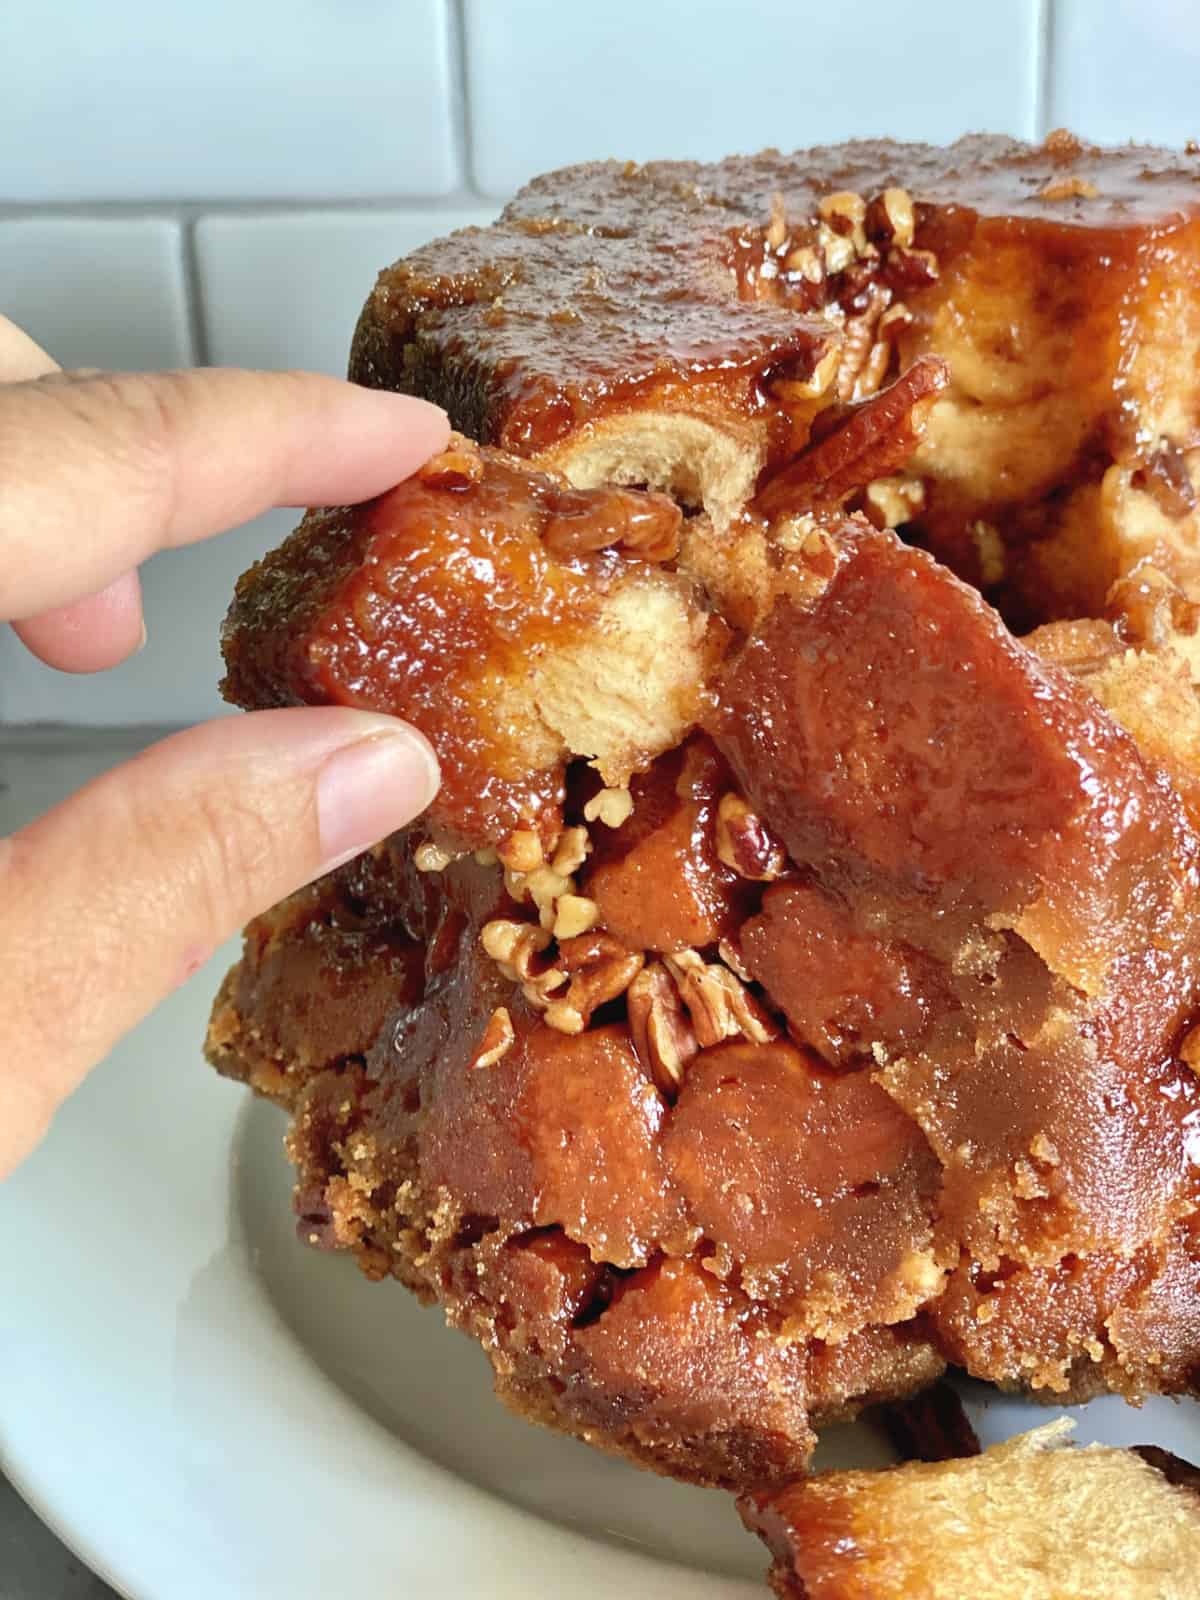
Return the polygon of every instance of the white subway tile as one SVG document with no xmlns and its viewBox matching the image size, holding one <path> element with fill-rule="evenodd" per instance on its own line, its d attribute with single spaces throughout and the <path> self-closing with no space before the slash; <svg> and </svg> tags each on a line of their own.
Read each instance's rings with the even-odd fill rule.
<svg viewBox="0 0 1200 1600">
<path fill-rule="evenodd" d="M 284 538 L 300 517 L 298 510 L 275 511 L 221 538 L 156 556 L 141 568 L 148 638 L 144 651 L 109 673 L 77 677 L 56 672 L 32 658 L 8 627 L 0 628 L 0 721 L 11 725 L 48 722 L 96 725 L 191 722 L 229 711 L 216 690 L 222 671 L 218 634 L 239 573 Z"/>
<path fill-rule="evenodd" d="M 1103 143 L 1136 141 L 1180 145 L 1200 135 L 1200 18 L 1193 0 L 1085 0 L 1050 0 L 1054 4 L 1049 111 L 1049 126 L 1065 126 L 1086 138 Z"/>
<path fill-rule="evenodd" d="M 0 312 L 25 328 L 61 365 L 140 370 L 186 365 L 191 359 L 179 229 L 173 222 L 152 219 L 104 220 L 41 217 L 0 222 Z"/>
<path fill-rule="evenodd" d="M 60 217 L 0 222 L 0 310 L 23 327 L 63 365 L 136 370 L 184 366 L 192 360 L 185 304 L 179 230 L 175 224 L 156 220 L 98 221 Z M 51 721 L 117 723 L 185 717 L 213 701 L 212 641 L 219 612 L 212 596 L 203 620 L 195 615 L 214 558 L 198 549 L 181 553 L 174 565 L 150 563 L 145 572 L 148 614 L 158 636 L 143 654 L 114 673 L 95 678 L 77 678 L 54 672 L 33 660 L 6 627 L 0 627 L 0 720 L 12 723 Z"/>
<path fill-rule="evenodd" d="M 448 31 L 445 0 L 208 0 L 203 6 L 140 3 L 136 0 L 9 0 L 0 29 L 0 201 L 293 197 L 350 198 L 371 194 L 438 195 L 458 182 L 452 127 Z"/>
<path fill-rule="evenodd" d="M 468 223 L 489 221 L 494 210 L 471 213 L 427 212 L 316 213 L 204 218 L 198 225 L 196 243 L 209 355 L 214 362 L 270 368 L 297 366 L 343 374 L 354 323 L 379 268 L 431 238 Z M 298 511 L 274 512 L 224 537 L 156 557 L 142 569 L 149 642 L 141 654 L 112 673 L 93 678 L 68 678 L 33 661 L 7 629 L 0 633 L 0 719 L 15 723 L 58 721 L 95 725 L 198 720 L 225 710 L 216 689 L 220 677 L 219 630 L 239 573 L 283 538 L 299 518 Z M 58 287 L 68 306 L 81 305 L 81 331 L 96 341 L 71 360 L 108 365 L 102 333 L 111 316 L 108 299 L 89 294 L 85 276 L 77 272 Z M 30 328 L 54 349 L 50 331 L 61 322 L 47 316 Z M 167 351 L 143 365 L 173 364 L 182 354 Z M 45 278 L 46 261 L 57 259 L 45 251 L 30 258 Z"/>
<path fill-rule="evenodd" d="M 202 219 L 196 229 L 196 245 L 209 358 L 215 363 L 271 368 L 298 367 L 344 375 L 355 321 L 380 269 L 422 243 L 463 226 L 491 221 L 496 208 L 470 212 L 336 212 L 269 215 L 257 217 L 215 216 Z"/>
<path fill-rule="evenodd" d="M 542 0 L 465 0 L 472 162 L 475 179 L 485 192 L 505 196 L 536 172 L 594 158 L 716 157 L 771 145 L 786 149 L 862 135 L 943 141 L 978 129 L 1028 135 L 1034 131 L 1038 54 L 1037 0 L 995 0 L 987 6 L 940 0 L 898 8 L 893 0 L 862 0 L 853 7 L 796 5 L 795 0 L 694 0 L 686 6 L 612 0 L 602 6 L 548 5 Z"/>
</svg>

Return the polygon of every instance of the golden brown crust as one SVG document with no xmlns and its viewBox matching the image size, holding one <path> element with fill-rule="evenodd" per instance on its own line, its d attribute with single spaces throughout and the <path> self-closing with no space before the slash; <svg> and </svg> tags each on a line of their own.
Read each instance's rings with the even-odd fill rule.
<svg viewBox="0 0 1200 1600">
<path fill-rule="evenodd" d="M 728 633 L 708 612 L 694 583 L 669 564 L 677 551 L 680 511 L 666 497 L 614 488 L 585 491 L 461 439 L 414 478 L 366 506 L 309 513 L 290 539 L 241 578 L 223 633 L 226 698 L 245 707 L 334 702 L 397 714 L 418 725 L 437 747 L 444 781 L 434 811 L 438 839 L 453 850 L 495 844 L 519 826 L 554 831 L 568 759 L 591 759 L 607 780 L 619 784 L 661 751 L 677 745 L 697 719 L 700 693 Z"/>
<path fill-rule="evenodd" d="M 556 843 L 529 832 L 500 842 L 508 864 L 463 858 L 422 874 L 425 834 L 399 840 L 332 879 L 323 915 L 286 911 L 250 934 L 232 1028 L 222 1004 L 211 1046 L 221 1063 L 276 1091 L 293 1109 L 303 1229 L 436 1297 L 486 1345 L 510 1403 L 682 1477 L 737 1484 L 794 1473 L 810 1449 L 812 1413 L 842 1413 L 929 1380 L 947 1355 L 982 1376 L 1049 1389 L 1188 1390 L 1200 1364 L 1194 1139 L 1200 1080 L 1174 1052 L 1193 1015 L 1199 844 L 1178 794 L 1079 680 L 1014 639 L 987 605 L 928 557 L 859 521 L 823 522 L 815 551 L 775 550 L 774 602 L 712 683 L 711 733 L 657 759 L 606 823 L 594 775 L 571 769 Z M 334 926 L 339 903 L 367 906 L 375 927 L 426 950 L 420 984 L 380 1008 L 389 980 L 375 961 L 355 978 L 374 1037 L 346 1031 L 342 1052 L 298 1061 L 277 1010 L 290 992 L 271 964 L 276 950 L 295 947 L 301 982 L 307 927 Z M 275 1039 L 284 1069 L 269 1084 L 255 1051 Z M 759 829 L 748 856 L 731 847 L 732 818 Z"/>
<path fill-rule="evenodd" d="M 1200 1500 L 1195 1469 L 1164 1452 L 1060 1447 L 1071 1425 L 1058 1422 L 995 1447 L 971 1459 L 911 1465 L 883 1473 L 835 1472 L 802 1481 L 776 1493 L 747 1496 L 739 1503 L 744 1521 L 765 1540 L 773 1554 L 770 1582 L 780 1600 L 956 1600 L 967 1594 L 992 1600 L 1192 1600 L 1200 1561 Z"/>
<path fill-rule="evenodd" d="M 1188 353 L 1200 338 L 1200 156 L 1140 147 L 1103 150 L 1058 133 L 1039 146 L 975 135 L 945 149 L 880 141 L 699 163 L 597 164 L 546 175 L 520 192 L 495 226 L 437 242 L 384 272 L 360 322 L 350 372 L 357 381 L 429 394 L 477 438 L 561 468 L 577 482 L 652 481 L 703 502 L 721 525 L 737 514 L 762 469 L 792 456 L 821 407 L 872 392 L 886 376 L 926 355 L 947 361 L 952 377 L 912 467 L 920 508 L 898 514 L 962 575 L 991 590 L 1018 621 L 1099 613 L 1107 588 L 1142 558 L 1194 586 L 1200 487 L 1200 383 Z"/>
<path fill-rule="evenodd" d="M 993 307 L 1058 304 L 1067 257 L 1083 283 L 1104 251 L 1135 269 L 1148 239 L 1181 272 L 1193 204 L 1189 164 L 1089 153 L 1060 141 L 1037 153 L 1001 140 L 938 154 L 878 146 L 701 168 L 589 169 L 531 185 L 496 229 L 462 235 L 385 273 L 359 330 L 356 376 L 431 391 L 515 457 L 460 440 L 418 480 L 359 510 L 311 515 L 287 547 L 243 580 L 227 631 L 228 691 L 244 705 L 334 700 L 405 714 L 435 739 L 448 781 L 428 820 L 256 923 L 213 1016 L 211 1058 L 291 1109 L 301 1234 L 435 1299 L 488 1349 L 501 1395 L 519 1410 L 677 1476 L 740 1487 L 784 1480 L 807 1460 L 814 1422 L 929 1383 L 949 1357 L 979 1375 L 1057 1393 L 1188 1391 L 1200 1372 L 1196 994 L 1200 984 L 1200 727 L 1194 707 L 1195 609 L 1169 582 L 1182 545 L 1168 539 L 1161 568 L 1127 567 L 1138 542 L 1118 516 L 1107 611 L 1017 640 L 981 597 L 886 529 L 923 505 L 926 535 L 956 561 L 971 493 L 954 478 L 946 428 L 980 370 L 956 345 L 948 374 L 937 343 L 981 305 L 979 274 L 1001 235 L 1015 251 Z M 1059 451 L 1025 509 L 1097 487 L 1077 474 L 1078 418 L 1111 401 L 1113 364 L 1087 380 L 1071 369 L 1045 435 Z M 1181 530 L 1190 514 L 1179 461 L 1119 465 Z M 991 351 L 983 375 L 1030 381 L 1037 363 Z M 976 529 L 969 549 L 1003 565 L 1010 546 Z M 1043 415 L 1019 394 L 1007 420 L 1017 435 Z M 1188 398 L 1165 368 L 1141 394 Z M 602 484 L 666 484 L 697 516 L 648 491 Z M 1048 521 L 1038 557 L 1069 549 Z M 1017 264 L 1037 290 L 1012 298 Z M 862 498 L 876 526 L 843 512 Z"/>
</svg>

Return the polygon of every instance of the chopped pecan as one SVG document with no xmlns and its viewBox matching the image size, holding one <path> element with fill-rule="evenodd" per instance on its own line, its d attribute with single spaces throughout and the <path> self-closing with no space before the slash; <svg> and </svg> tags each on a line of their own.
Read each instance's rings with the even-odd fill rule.
<svg viewBox="0 0 1200 1600">
<path fill-rule="evenodd" d="M 868 210 L 866 202 L 860 194 L 850 191 L 838 191 L 822 198 L 818 203 L 818 213 L 823 223 L 835 234 L 850 241 L 854 257 L 867 254 L 868 240 L 864 225 Z"/>
<path fill-rule="evenodd" d="M 723 863 L 744 878 L 756 881 L 773 881 L 787 870 L 786 852 L 763 820 L 739 794 L 730 791 L 722 796 L 718 806 L 716 824 L 717 853 Z"/>
<path fill-rule="evenodd" d="M 552 940 L 551 932 L 537 924 L 513 919 L 494 919 L 483 926 L 480 937 L 484 950 L 496 963 L 504 975 L 520 985 L 526 1001 L 538 1010 L 546 1010 L 553 994 L 567 982 L 567 974 L 559 967 L 542 958 Z"/>
<path fill-rule="evenodd" d="M 1037 193 L 1041 199 L 1056 200 L 1075 198 L 1096 198 L 1099 192 L 1095 184 L 1076 174 L 1050 178 Z"/>
<path fill-rule="evenodd" d="M 930 286 L 938 280 L 939 272 L 937 257 L 932 251 L 894 246 L 887 253 L 881 275 L 883 280 L 898 294 L 915 291 Z"/>
<path fill-rule="evenodd" d="M 561 941 L 585 934 L 594 927 L 599 919 L 599 907 L 595 901 L 587 897 L 565 893 L 556 900 L 553 930 L 555 938 Z"/>
<path fill-rule="evenodd" d="M 553 871 L 567 878 L 573 875 L 584 862 L 591 848 L 586 827 L 574 826 L 564 830 L 554 854 L 551 864 Z"/>
<path fill-rule="evenodd" d="M 740 946 L 732 937 L 727 937 L 718 943 L 718 955 L 721 961 L 739 978 L 747 984 L 753 980 L 745 965 Z"/>
<path fill-rule="evenodd" d="M 783 195 L 777 192 L 772 195 L 771 206 L 771 217 L 765 235 L 765 243 L 768 249 L 774 252 L 781 250 L 788 238 L 788 228 Z"/>
<path fill-rule="evenodd" d="M 564 994 L 553 1001 L 546 1010 L 545 1021 L 560 1031 L 572 1033 L 582 1031 L 597 1008 L 623 994 L 642 968 L 645 957 L 629 949 L 606 932 L 593 931 L 560 941 L 557 966 L 569 975 L 569 984 Z"/>
<path fill-rule="evenodd" d="M 676 984 L 663 963 L 656 961 L 643 968 L 630 985 L 627 995 L 628 1017 L 632 1043 L 639 1059 L 662 1094 L 673 1101 L 682 1085 L 687 1065 L 699 1048 Z"/>
<path fill-rule="evenodd" d="M 590 822 L 598 820 L 610 828 L 619 828 L 632 814 L 634 806 L 632 794 L 628 788 L 603 788 L 585 804 L 583 813 L 586 821 Z"/>
<path fill-rule="evenodd" d="M 826 274 L 824 258 L 817 246 L 812 244 L 794 246 L 784 258 L 784 268 L 787 273 L 794 274 L 816 287 L 825 281 Z"/>
<path fill-rule="evenodd" d="M 866 304 L 859 314 L 847 320 L 837 377 L 837 397 L 843 401 L 859 400 L 876 389 L 883 375 L 881 369 L 871 382 L 868 376 L 868 369 L 875 344 L 876 330 L 891 301 L 891 291 L 876 281 L 868 285 L 865 295 Z M 884 345 L 885 364 L 890 357 L 890 346 Z"/>
<path fill-rule="evenodd" d="M 694 1028 L 698 1044 L 702 1049 L 741 1035 L 755 1043 L 766 1043 L 778 1036 L 778 1030 L 762 1008 L 737 977 L 724 966 L 705 963 L 698 951 L 682 951 L 664 956 L 665 965 L 675 981 Z"/>
<path fill-rule="evenodd" d="M 770 385 L 772 394 L 784 404 L 790 406 L 797 406 L 820 399 L 830 389 L 838 375 L 843 357 L 843 346 L 833 343 L 816 363 L 808 377 L 804 378 L 781 377 Z"/>
<path fill-rule="evenodd" d="M 456 858 L 455 854 L 429 841 L 418 846 L 414 852 L 413 860 L 418 871 L 424 873 L 434 873 L 444 871 Z"/>
<path fill-rule="evenodd" d="M 912 246 L 915 230 L 915 212 L 911 195 L 903 188 L 888 188 L 871 200 L 867 208 L 865 220 L 865 231 L 868 238 L 877 243 L 904 248 Z"/>
<path fill-rule="evenodd" d="M 826 434 L 771 478 L 757 496 L 755 508 L 769 519 L 796 514 L 819 505 L 835 505 L 876 478 L 892 474 L 904 465 L 920 440 L 930 406 L 947 386 L 949 379 L 946 363 L 937 357 L 922 357 L 888 388 L 856 406 Z"/>
<path fill-rule="evenodd" d="M 661 562 L 673 559 L 678 552 L 682 512 L 677 504 L 664 494 L 613 488 L 599 498 L 595 492 L 563 490 L 542 533 L 543 544 L 556 555 L 567 556 L 584 554 L 617 545 L 648 562 Z"/>
<path fill-rule="evenodd" d="M 925 503 L 924 483 L 920 478 L 904 475 L 895 475 L 876 479 L 867 486 L 864 496 L 864 512 L 876 528 L 887 529 L 901 526 L 913 520 L 923 510 Z"/>
<path fill-rule="evenodd" d="M 505 869 L 505 887 L 510 896 L 520 904 L 530 900 L 537 909 L 543 928 L 548 929 L 553 927 L 556 913 L 555 906 L 560 897 L 574 892 L 574 880 L 543 864 L 528 874 Z"/>
<path fill-rule="evenodd" d="M 481 930 L 480 941 L 484 950 L 510 979 L 517 982 L 524 982 L 535 976 L 538 967 L 537 958 L 551 944 L 551 934 L 537 924 L 514 919 L 500 918 L 487 922 Z"/>
<path fill-rule="evenodd" d="M 494 1010 L 488 1022 L 477 1052 L 470 1065 L 475 1069 L 491 1067 L 504 1057 L 515 1041 L 515 1033 L 508 1008 L 501 1006 Z"/>
<path fill-rule="evenodd" d="M 1163 437 L 1158 442 L 1152 454 L 1132 475 L 1132 486 L 1149 494 L 1163 514 L 1177 521 L 1196 509 L 1197 499 L 1196 490 L 1182 452 L 1170 439 Z"/>
<path fill-rule="evenodd" d="M 544 858 L 542 843 L 538 833 L 531 829 L 516 829 L 497 847 L 497 856 L 505 867 L 515 873 L 530 874 L 543 864 Z"/>
<path fill-rule="evenodd" d="M 1123 638 L 1136 647 L 1160 650 L 1172 648 L 1181 636 L 1189 639 L 1200 630 L 1200 606 L 1188 599 L 1169 577 L 1144 560 L 1117 581 L 1109 591 L 1106 607 L 1107 616 L 1118 623 Z"/>
</svg>

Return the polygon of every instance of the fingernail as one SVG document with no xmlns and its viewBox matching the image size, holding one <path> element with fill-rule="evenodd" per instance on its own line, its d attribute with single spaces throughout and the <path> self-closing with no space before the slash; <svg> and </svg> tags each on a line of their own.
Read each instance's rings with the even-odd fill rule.
<svg viewBox="0 0 1200 1600">
<path fill-rule="evenodd" d="M 432 749 L 419 733 L 404 723 L 381 723 L 380 731 L 333 752 L 321 765 L 317 779 L 317 816 L 324 871 L 332 869 L 410 822 L 427 807 L 436 794 L 441 779 Z"/>
<path fill-rule="evenodd" d="M 140 626 L 140 635 L 139 640 L 134 650 L 134 654 L 138 654 L 146 647 L 148 636 L 146 624 L 143 617 Z"/>
</svg>

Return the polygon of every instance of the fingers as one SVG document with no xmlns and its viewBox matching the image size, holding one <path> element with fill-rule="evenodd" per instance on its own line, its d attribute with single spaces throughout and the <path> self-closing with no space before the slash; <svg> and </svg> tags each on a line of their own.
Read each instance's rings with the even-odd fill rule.
<svg viewBox="0 0 1200 1600">
<path fill-rule="evenodd" d="M 5 957 L 5 1008 L 0 1014 L 0 1176 L 27 1152 L 44 1130 L 54 1109 L 122 1034 L 205 960 L 215 946 L 251 917 L 307 881 L 412 820 L 431 800 L 437 784 L 436 762 L 420 734 L 395 720 L 343 709 L 313 708 L 232 717 L 178 734 L 91 784 L 20 833 L 0 843 L 0 945 Z"/>
<path fill-rule="evenodd" d="M 156 375 L 52 375 L 35 382 L 0 387 L 0 619 L 29 618 L 96 593 L 158 549 L 195 541 L 247 520 L 272 506 L 351 503 L 374 496 L 403 479 L 445 444 L 449 428 L 443 412 L 419 400 L 310 374 L 211 369 Z"/>
<path fill-rule="evenodd" d="M 100 593 L 17 624 L 15 630 L 32 653 L 48 665 L 73 673 L 95 672 L 113 667 L 140 648 L 145 639 L 140 584 L 136 571 L 116 579 Z M 56 362 L 15 324 L 0 315 L 0 383 L 25 382 L 60 371 Z"/>
<path fill-rule="evenodd" d="M 145 639 L 139 576 L 135 570 L 116 579 L 103 590 L 67 606 L 54 609 L 12 626 L 30 651 L 48 665 L 70 673 L 88 673 L 111 669 L 140 649 Z"/>
<path fill-rule="evenodd" d="M 5 317 L 0 316 L 0 384 L 37 379 L 59 370 L 57 363 L 30 337 Z"/>
</svg>

